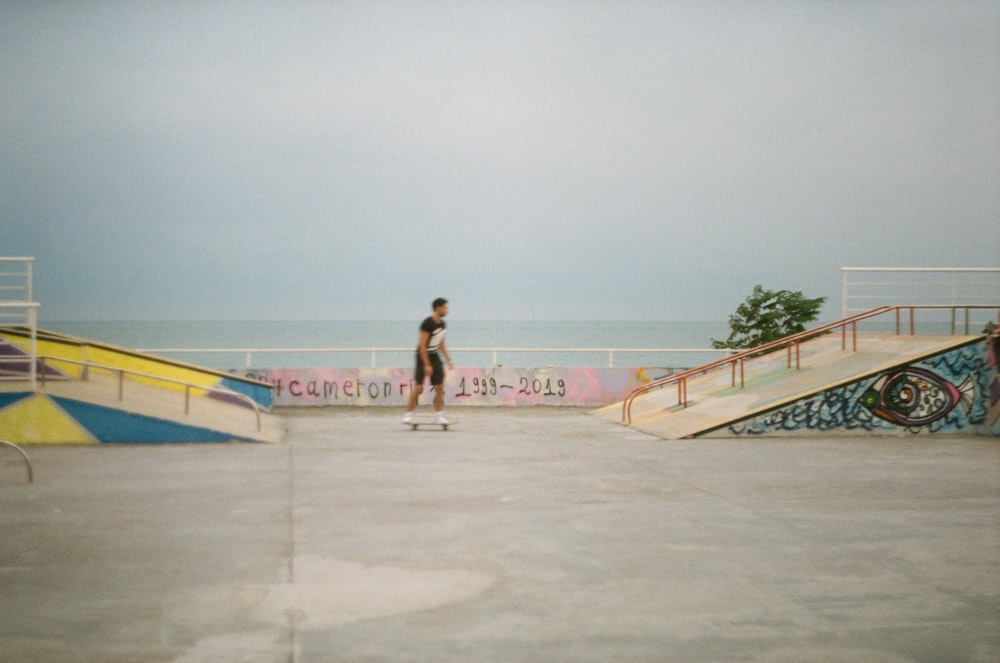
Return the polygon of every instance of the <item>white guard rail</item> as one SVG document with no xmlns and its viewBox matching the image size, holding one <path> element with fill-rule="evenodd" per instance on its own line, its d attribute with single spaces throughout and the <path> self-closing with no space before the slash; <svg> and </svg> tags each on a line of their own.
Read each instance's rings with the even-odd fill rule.
<svg viewBox="0 0 1000 663">
<path fill-rule="evenodd" d="M 842 267 L 842 318 L 883 305 L 952 306 L 958 307 L 969 306 L 976 307 L 994 305 L 1000 292 L 1000 267 L 966 268 L 899 268 L 877 267 Z"/>
<path fill-rule="evenodd" d="M 370 355 L 370 368 L 377 368 L 377 355 L 391 353 L 415 353 L 414 347 L 377 347 L 371 348 L 356 347 L 352 348 L 150 348 L 137 350 L 141 352 L 156 354 L 237 354 L 245 356 L 245 368 L 251 368 L 254 355 L 269 354 L 331 354 L 364 353 Z M 736 350 L 708 348 L 657 348 L 653 349 L 633 348 L 449 348 L 449 354 L 491 354 L 493 366 L 497 366 L 499 355 L 503 353 L 594 354 L 607 355 L 609 369 L 614 367 L 615 354 L 649 354 L 696 353 L 733 354 Z"/>
<path fill-rule="evenodd" d="M 28 351 L 30 358 L 30 384 L 33 391 L 36 387 L 37 322 L 39 303 L 33 301 L 33 271 L 34 257 L 0 257 L 0 325 L 23 324 L 30 329 L 30 345 Z M 12 297 L 7 293 L 18 293 Z"/>
</svg>

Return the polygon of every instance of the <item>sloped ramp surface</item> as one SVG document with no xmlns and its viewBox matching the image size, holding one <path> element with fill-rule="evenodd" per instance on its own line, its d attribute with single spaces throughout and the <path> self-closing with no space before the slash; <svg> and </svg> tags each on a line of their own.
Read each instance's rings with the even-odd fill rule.
<svg viewBox="0 0 1000 663">
<path fill-rule="evenodd" d="M 46 358 L 36 365 L 39 387 L 33 392 L 25 379 L 17 380 L 18 368 L 23 375 L 30 365 L 20 330 L 0 329 L 0 353 L 14 361 L 5 362 L 5 379 L 0 382 L 0 434 L 16 443 L 146 443 L 256 441 L 279 442 L 284 436 L 282 419 L 270 412 L 271 395 L 268 386 L 213 371 L 113 346 L 41 331 L 38 353 Z"/>
<path fill-rule="evenodd" d="M 679 439 L 706 435 L 808 396 L 846 384 L 980 340 L 980 336 L 917 336 L 881 335 L 859 338 L 857 350 L 843 349 L 840 335 L 833 334 L 802 343 L 799 347 L 799 369 L 789 368 L 788 354 L 783 349 L 758 358 L 746 360 L 745 387 L 739 388 L 739 376 L 728 370 L 720 370 L 687 379 L 687 407 L 679 406 L 678 385 L 669 385 L 641 396 L 631 406 L 631 427 L 665 439 Z M 623 403 L 618 403 L 593 412 L 598 416 L 616 422 L 622 422 Z"/>
<path fill-rule="evenodd" d="M 86 382 L 48 382 L 43 392 L 63 410 L 87 429 L 98 441 L 106 443 L 141 442 L 165 442 L 280 441 L 283 436 L 283 426 L 280 417 L 261 410 L 259 430 L 257 413 L 244 401 L 231 402 L 206 396 L 191 397 L 186 404 L 184 394 L 137 382 L 125 385 L 126 397 L 119 402 L 117 378 L 94 372 Z"/>
</svg>

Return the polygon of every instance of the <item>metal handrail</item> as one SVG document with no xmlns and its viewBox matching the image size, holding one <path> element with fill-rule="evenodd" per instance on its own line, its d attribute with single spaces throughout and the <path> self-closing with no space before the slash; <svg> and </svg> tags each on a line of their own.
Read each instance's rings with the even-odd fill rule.
<svg viewBox="0 0 1000 663">
<path fill-rule="evenodd" d="M 190 396 L 192 388 L 231 396 L 248 403 L 256 415 L 257 432 L 262 430 L 260 407 L 256 401 L 244 394 L 224 388 L 200 385 L 184 381 L 113 366 L 105 365 L 87 361 L 83 361 L 42 355 L 38 357 L 43 370 L 39 372 L 43 389 L 46 383 L 45 361 L 50 360 L 54 362 L 68 363 L 85 367 L 84 375 L 88 374 L 90 369 L 95 369 L 109 371 L 118 375 L 118 402 L 124 402 L 124 376 L 128 375 L 185 387 L 185 415 L 190 414 Z M 81 381 L 85 381 L 84 377 Z"/>
<path fill-rule="evenodd" d="M 733 373 L 733 386 L 735 387 L 737 365 L 740 372 L 740 388 L 745 388 L 745 365 L 746 359 L 784 348 L 788 349 L 788 365 L 791 369 L 793 347 L 795 352 L 795 368 L 800 370 L 800 344 L 805 341 L 841 328 L 842 350 L 846 350 L 847 326 L 852 328 L 852 351 L 857 351 L 857 322 L 895 311 L 896 317 L 896 335 L 901 333 L 901 312 L 909 311 L 910 336 L 915 334 L 915 309 L 952 309 L 952 333 L 954 333 L 955 309 L 966 309 L 966 332 L 968 332 L 968 309 L 1000 310 L 1000 306 L 980 305 L 886 305 L 768 343 L 739 352 L 735 355 L 658 380 L 634 389 L 623 401 L 622 418 L 624 423 L 631 424 L 631 406 L 636 398 L 654 389 L 677 383 L 678 387 L 678 404 L 687 408 L 687 378 L 706 373 L 722 366 L 731 365 Z"/>
<path fill-rule="evenodd" d="M 28 473 L 28 479 L 29 483 L 33 483 L 33 470 L 30 459 L 24 450 L 16 444 L 5 440 L 0 440 L 0 445 L 11 447 L 21 454 L 26 464 Z"/>
<path fill-rule="evenodd" d="M 371 355 L 371 368 L 376 368 L 376 357 L 378 353 L 393 353 L 414 352 L 414 347 L 364 347 L 342 348 L 150 348 L 138 349 L 137 352 L 156 354 L 245 354 L 245 367 L 250 369 L 252 354 L 310 354 L 367 353 Z M 663 353 L 667 354 L 680 353 L 721 353 L 730 354 L 735 351 L 729 349 L 707 348 L 561 348 L 475 347 L 448 348 L 450 353 L 492 353 L 492 363 L 496 366 L 499 353 L 526 353 L 608 354 L 608 368 L 614 368 L 614 353 Z"/>
</svg>

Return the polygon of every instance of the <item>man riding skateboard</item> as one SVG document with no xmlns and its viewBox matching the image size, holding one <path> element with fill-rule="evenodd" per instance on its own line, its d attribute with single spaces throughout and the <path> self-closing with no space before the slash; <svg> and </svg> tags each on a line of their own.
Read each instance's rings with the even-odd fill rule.
<svg viewBox="0 0 1000 663">
<path fill-rule="evenodd" d="M 434 409 L 436 414 L 434 423 L 446 425 L 450 422 L 443 415 L 444 401 L 444 383 L 445 373 L 442 357 L 450 369 L 454 368 L 445 344 L 446 326 L 443 319 L 449 314 L 448 301 L 443 298 L 436 298 L 432 304 L 433 313 L 421 323 L 416 356 L 416 364 L 414 372 L 414 385 L 409 397 L 407 410 L 402 422 L 410 425 L 413 421 L 414 413 L 420 395 L 423 391 L 423 382 L 429 378 L 434 391 Z"/>
</svg>

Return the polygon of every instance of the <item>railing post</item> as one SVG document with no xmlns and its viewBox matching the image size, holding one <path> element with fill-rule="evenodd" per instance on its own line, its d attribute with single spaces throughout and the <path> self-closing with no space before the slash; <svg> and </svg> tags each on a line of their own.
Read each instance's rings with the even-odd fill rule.
<svg viewBox="0 0 1000 663">
<path fill-rule="evenodd" d="M 25 261 L 26 283 L 25 287 L 26 295 L 26 302 L 33 302 L 33 266 L 34 258 L 30 258 Z"/>
<path fill-rule="evenodd" d="M 372 347 L 370 357 L 370 367 L 374 369 L 375 367 L 376 369 L 376 349 Z"/>
<path fill-rule="evenodd" d="M 248 350 L 246 353 L 245 358 L 245 366 L 248 370 L 251 366 L 251 362 L 252 352 Z"/>
<path fill-rule="evenodd" d="M 121 402 L 124 400 L 124 370 L 118 370 L 118 401 Z"/>
<path fill-rule="evenodd" d="M 842 276 L 842 310 L 841 317 L 846 318 L 849 307 L 848 304 L 848 270 L 844 268 L 841 268 Z"/>
<path fill-rule="evenodd" d="M 910 334 L 911 336 L 915 335 L 915 307 L 911 306 L 909 307 L 910 317 Z"/>
<path fill-rule="evenodd" d="M 609 369 L 614 367 L 613 354 L 613 350 L 609 348 L 608 353 L 608 365 Z"/>
<path fill-rule="evenodd" d="M 185 415 L 189 415 L 190 405 L 190 385 L 185 385 L 185 410 L 184 408 Z"/>
<path fill-rule="evenodd" d="M 36 391 L 37 387 L 37 369 L 36 365 L 37 357 L 37 316 L 35 308 L 29 306 L 28 313 L 30 332 L 30 366 L 29 370 L 30 376 L 30 387 L 32 392 Z M 28 263 L 29 276 L 28 277 L 28 302 L 31 303 L 31 277 L 30 275 L 31 263 Z"/>
</svg>

